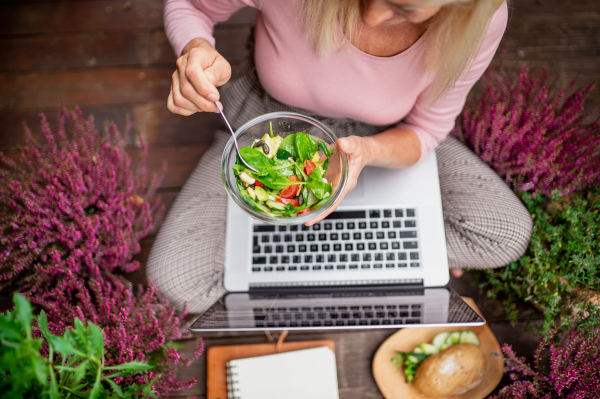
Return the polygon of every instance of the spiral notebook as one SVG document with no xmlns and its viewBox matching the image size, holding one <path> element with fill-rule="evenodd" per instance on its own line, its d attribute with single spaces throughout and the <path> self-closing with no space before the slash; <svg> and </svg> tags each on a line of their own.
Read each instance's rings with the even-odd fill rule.
<svg viewBox="0 0 600 399">
<path fill-rule="evenodd" d="M 309 349 L 229 361 L 227 365 L 228 371 L 227 379 L 228 387 L 228 399 L 307 399 L 339 399 L 338 390 L 336 365 L 334 352 L 328 346 Z"/>
</svg>

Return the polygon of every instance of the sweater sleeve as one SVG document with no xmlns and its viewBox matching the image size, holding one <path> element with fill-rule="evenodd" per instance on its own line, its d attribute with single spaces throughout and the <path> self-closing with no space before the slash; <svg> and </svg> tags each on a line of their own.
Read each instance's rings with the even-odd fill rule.
<svg viewBox="0 0 600 399">
<path fill-rule="evenodd" d="M 426 103 L 427 90 L 420 95 L 411 111 L 397 126 L 409 129 L 416 133 L 421 143 L 421 155 L 420 160 L 424 159 L 434 150 L 438 143 L 450 133 L 454 127 L 456 119 L 464 107 L 468 93 L 483 74 L 491 62 L 506 28 L 508 17 L 508 11 L 506 1 L 496 12 L 492 19 L 487 33 L 476 57 L 467 69 L 461 73 L 455 84 L 433 104 L 429 106 Z"/>
<path fill-rule="evenodd" d="M 213 35 L 213 31 L 214 25 L 218 22 L 226 21 L 234 13 L 244 7 L 249 6 L 260 9 L 263 0 L 165 0 L 164 9 L 164 21 L 166 33 L 171 44 L 175 51 L 176 56 L 179 57 L 184 47 L 193 39 L 199 37 L 206 39 L 214 46 L 215 42 Z"/>
</svg>

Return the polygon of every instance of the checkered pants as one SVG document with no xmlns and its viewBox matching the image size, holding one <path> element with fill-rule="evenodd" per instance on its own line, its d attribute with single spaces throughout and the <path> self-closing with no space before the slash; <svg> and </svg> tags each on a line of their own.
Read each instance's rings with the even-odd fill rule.
<svg viewBox="0 0 600 399">
<path fill-rule="evenodd" d="M 174 305 L 181 307 L 187 301 L 189 312 L 200 314 L 225 293 L 223 285 L 227 195 L 221 179 L 220 158 L 230 135 L 217 130 L 211 148 L 206 152 L 174 203 L 154 243 L 147 265 L 147 273 Z M 498 175 L 463 144 L 453 137 L 448 137 L 440 143 L 436 150 L 439 172 L 447 247 L 450 268 L 468 268 L 483 269 L 500 267 L 518 259 L 527 248 L 533 226 L 531 218 L 525 207 Z M 319 117 L 300 109 L 287 106 L 271 98 L 262 88 L 251 65 L 249 63 L 243 76 L 225 85 L 221 91 L 222 104 L 234 129 L 256 116 L 275 111 L 294 111 L 317 118 L 327 125 L 340 137 L 352 135 L 370 136 L 389 128 L 389 126 L 375 126 L 343 118 L 337 119 Z"/>
</svg>

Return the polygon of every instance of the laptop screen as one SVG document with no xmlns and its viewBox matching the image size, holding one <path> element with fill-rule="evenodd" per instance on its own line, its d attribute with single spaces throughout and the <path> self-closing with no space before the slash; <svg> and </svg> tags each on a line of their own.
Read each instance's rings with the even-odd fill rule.
<svg viewBox="0 0 600 399">
<path fill-rule="evenodd" d="M 476 326 L 485 324 L 485 320 L 465 303 L 459 295 L 449 287 L 429 288 L 373 287 L 351 289 L 337 288 L 301 290 L 280 292 L 228 293 L 195 321 L 189 330 L 196 331 L 243 331 L 266 330 L 362 329 L 367 328 L 384 328 L 456 326 Z"/>
</svg>

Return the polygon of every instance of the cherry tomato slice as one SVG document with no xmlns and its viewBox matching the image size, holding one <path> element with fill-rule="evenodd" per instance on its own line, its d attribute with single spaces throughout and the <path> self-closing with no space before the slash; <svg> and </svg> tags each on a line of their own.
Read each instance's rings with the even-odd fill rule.
<svg viewBox="0 0 600 399">
<path fill-rule="evenodd" d="M 260 187 L 264 187 L 264 186 L 260 181 L 256 179 L 254 185 Z"/>
<path fill-rule="evenodd" d="M 282 190 L 279 194 L 280 198 L 290 199 L 297 195 L 297 193 L 300 189 L 300 185 L 290 185 L 292 186 L 288 186 Z M 299 181 L 299 179 L 294 175 L 293 175 L 289 177 L 289 180 L 294 181 Z"/>
<path fill-rule="evenodd" d="M 310 213 L 310 209 L 306 208 L 308 209 L 305 209 L 299 212 L 298 215 L 307 214 L 305 213 Z"/>
<path fill-rule="evenodd" d="M 316 166 L 312 161 L 308 160 L 306 162 L 305 169 L 305 173 L 309 176 L 310 176 L 312 172 L 316 167 Z"/>
<path fill-rule="evenodd" d="M 299 207 L 299 200 L 295 199 L 277 198 L 276 197 L 276 202 L 279 202 L 287 205 L 291 203 L 294 207 Z"/>
</svg>

